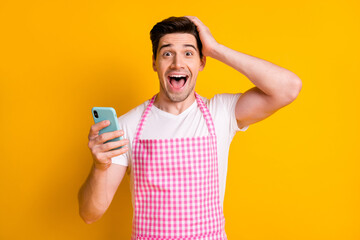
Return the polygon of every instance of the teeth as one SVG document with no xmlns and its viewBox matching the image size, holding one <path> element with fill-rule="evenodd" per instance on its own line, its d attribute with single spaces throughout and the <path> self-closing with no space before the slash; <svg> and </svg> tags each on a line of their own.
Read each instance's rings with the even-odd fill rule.
<svg viewBox="0 0 360 240">
<path fill-rule="evenodd" d="M 186 75 L 170 75 L 170 77 L 178 77 L 178 78 L 182 77 L 186 77 Z"/>
</svg>

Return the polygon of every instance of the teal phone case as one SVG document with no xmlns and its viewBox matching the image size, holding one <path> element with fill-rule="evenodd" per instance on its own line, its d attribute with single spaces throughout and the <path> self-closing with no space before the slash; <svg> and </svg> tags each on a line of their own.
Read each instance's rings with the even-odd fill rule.
<svg viewBox="0 0 360 240">
<path fill-rule="evenodd" d="M 115 131 L 120 130 L 116 113 L 114 109 L 110 107 L 93 107 L 92 109 L 92 113 L 95 124 L 96 123 L 106 120 L 110 120 L 110 125 L 104 128 L 99 131 L 99 135 L 100 135 L 107 132 L 111 132 Z M 122 137 L 117 137 L 108 141 L 104 142 L 106 143 L 112 141 L 118 141 L 122 139 L 124 137 L 120 136 Z M 112 150 L 123 148 L 121 147 L 113 149 Z"/>
</svg>

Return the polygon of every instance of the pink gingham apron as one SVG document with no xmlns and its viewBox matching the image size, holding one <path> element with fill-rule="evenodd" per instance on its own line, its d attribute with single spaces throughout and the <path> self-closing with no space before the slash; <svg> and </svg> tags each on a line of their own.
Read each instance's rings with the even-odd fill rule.
<svg viewBox="0 0 360 240">
<path fill-rule="evenodd" d="M 135 202 L 132 229 L 132 240 L 223 240 L 227 239 L 225 231 L 225 221 L 219 197 L 219 189 L 217 147 L 215 130 L 211 115 L 208 109 L 197 93 L 195 93 L 196 100 L 205 119 L 210 135 L 206 136 L 187 138 L 155 139 L 140 139 L 143 128 L 156 96 L 151 99 L 139 122 L 133 144 L 133 156 L 134 192 Z"/>
</svg>

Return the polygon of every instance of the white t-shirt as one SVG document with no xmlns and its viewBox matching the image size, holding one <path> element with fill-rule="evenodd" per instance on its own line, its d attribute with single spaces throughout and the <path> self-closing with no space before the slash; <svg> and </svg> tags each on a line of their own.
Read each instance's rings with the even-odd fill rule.
<svg viewBox="0 0 360 240">
<path fill-rule="evenodd" d="M 201 111 L 195 99 L 194 103 L 179 115 L 174 115 L 160 109 L 153 105 L 145 122 L 140 139 L 186 138 L 186 137 L 209 136 L 208 127 Z M 237 131 L 246 131 L 249 126 L 246 126 L 239 130 L 235 115 L 235 105 L 241 93 L 237 94 L 218 94 L 209 100 L 205 98 L 201 97 L 209 110 L 213 120 L 215 128 L 215 132 L 217 137 L 217 144 L 219 179 L 219 193 L 221 206 L 223 206 L 225 192 L 229 147 L 234 136 Z M 131 173 L 132 144 L 139 121 L 149 102 L 149 100 L 131 110 L 118 118 L 120 129 L 124 130 L 124 137 L 129 140 L 129 151 L 125 154 L 112 158 L 112 163 L 121 165 L 128 166 L 128 173 Z M 133 181 L 131 177 L 130 186 L 133 197 Z"/>
</svg>

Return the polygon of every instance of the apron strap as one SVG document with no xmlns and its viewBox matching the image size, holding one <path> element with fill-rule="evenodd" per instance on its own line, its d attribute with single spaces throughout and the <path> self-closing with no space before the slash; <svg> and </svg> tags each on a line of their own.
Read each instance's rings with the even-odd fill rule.
<svg viewBox="0 0 360 240">
<path fill-rule="evenodd" d="M 203 101 L 202 100 L 200 96 L 195 92 L 195 97 L 198 105 L 205 119 L 209 132 L 211 136 L 216 136 L 215 131 L 214 123 L 213 122 L 210 112 Z M 150 101 L 148 105 L 143 113 L 139 123 L 137 127 L 136 134 L 134 140 L 135 142 L 139 139 L 143 129 L 143 127 L 156 97 L 156 93 Z"/>
<path fill-rule="evenodd" d="M 204 102 L 202 100 L 200 96 L 195 92 L 196 102 L 197 100 L 198 105 L 200 108 L 201 112 L 202 112 L 206 122 L 209 132 L 211 136 L 216 136 L 215 131 L 214 123 L 213 122 L 212 117 L 209 110 L 206 106 Z"/>
</svg>

